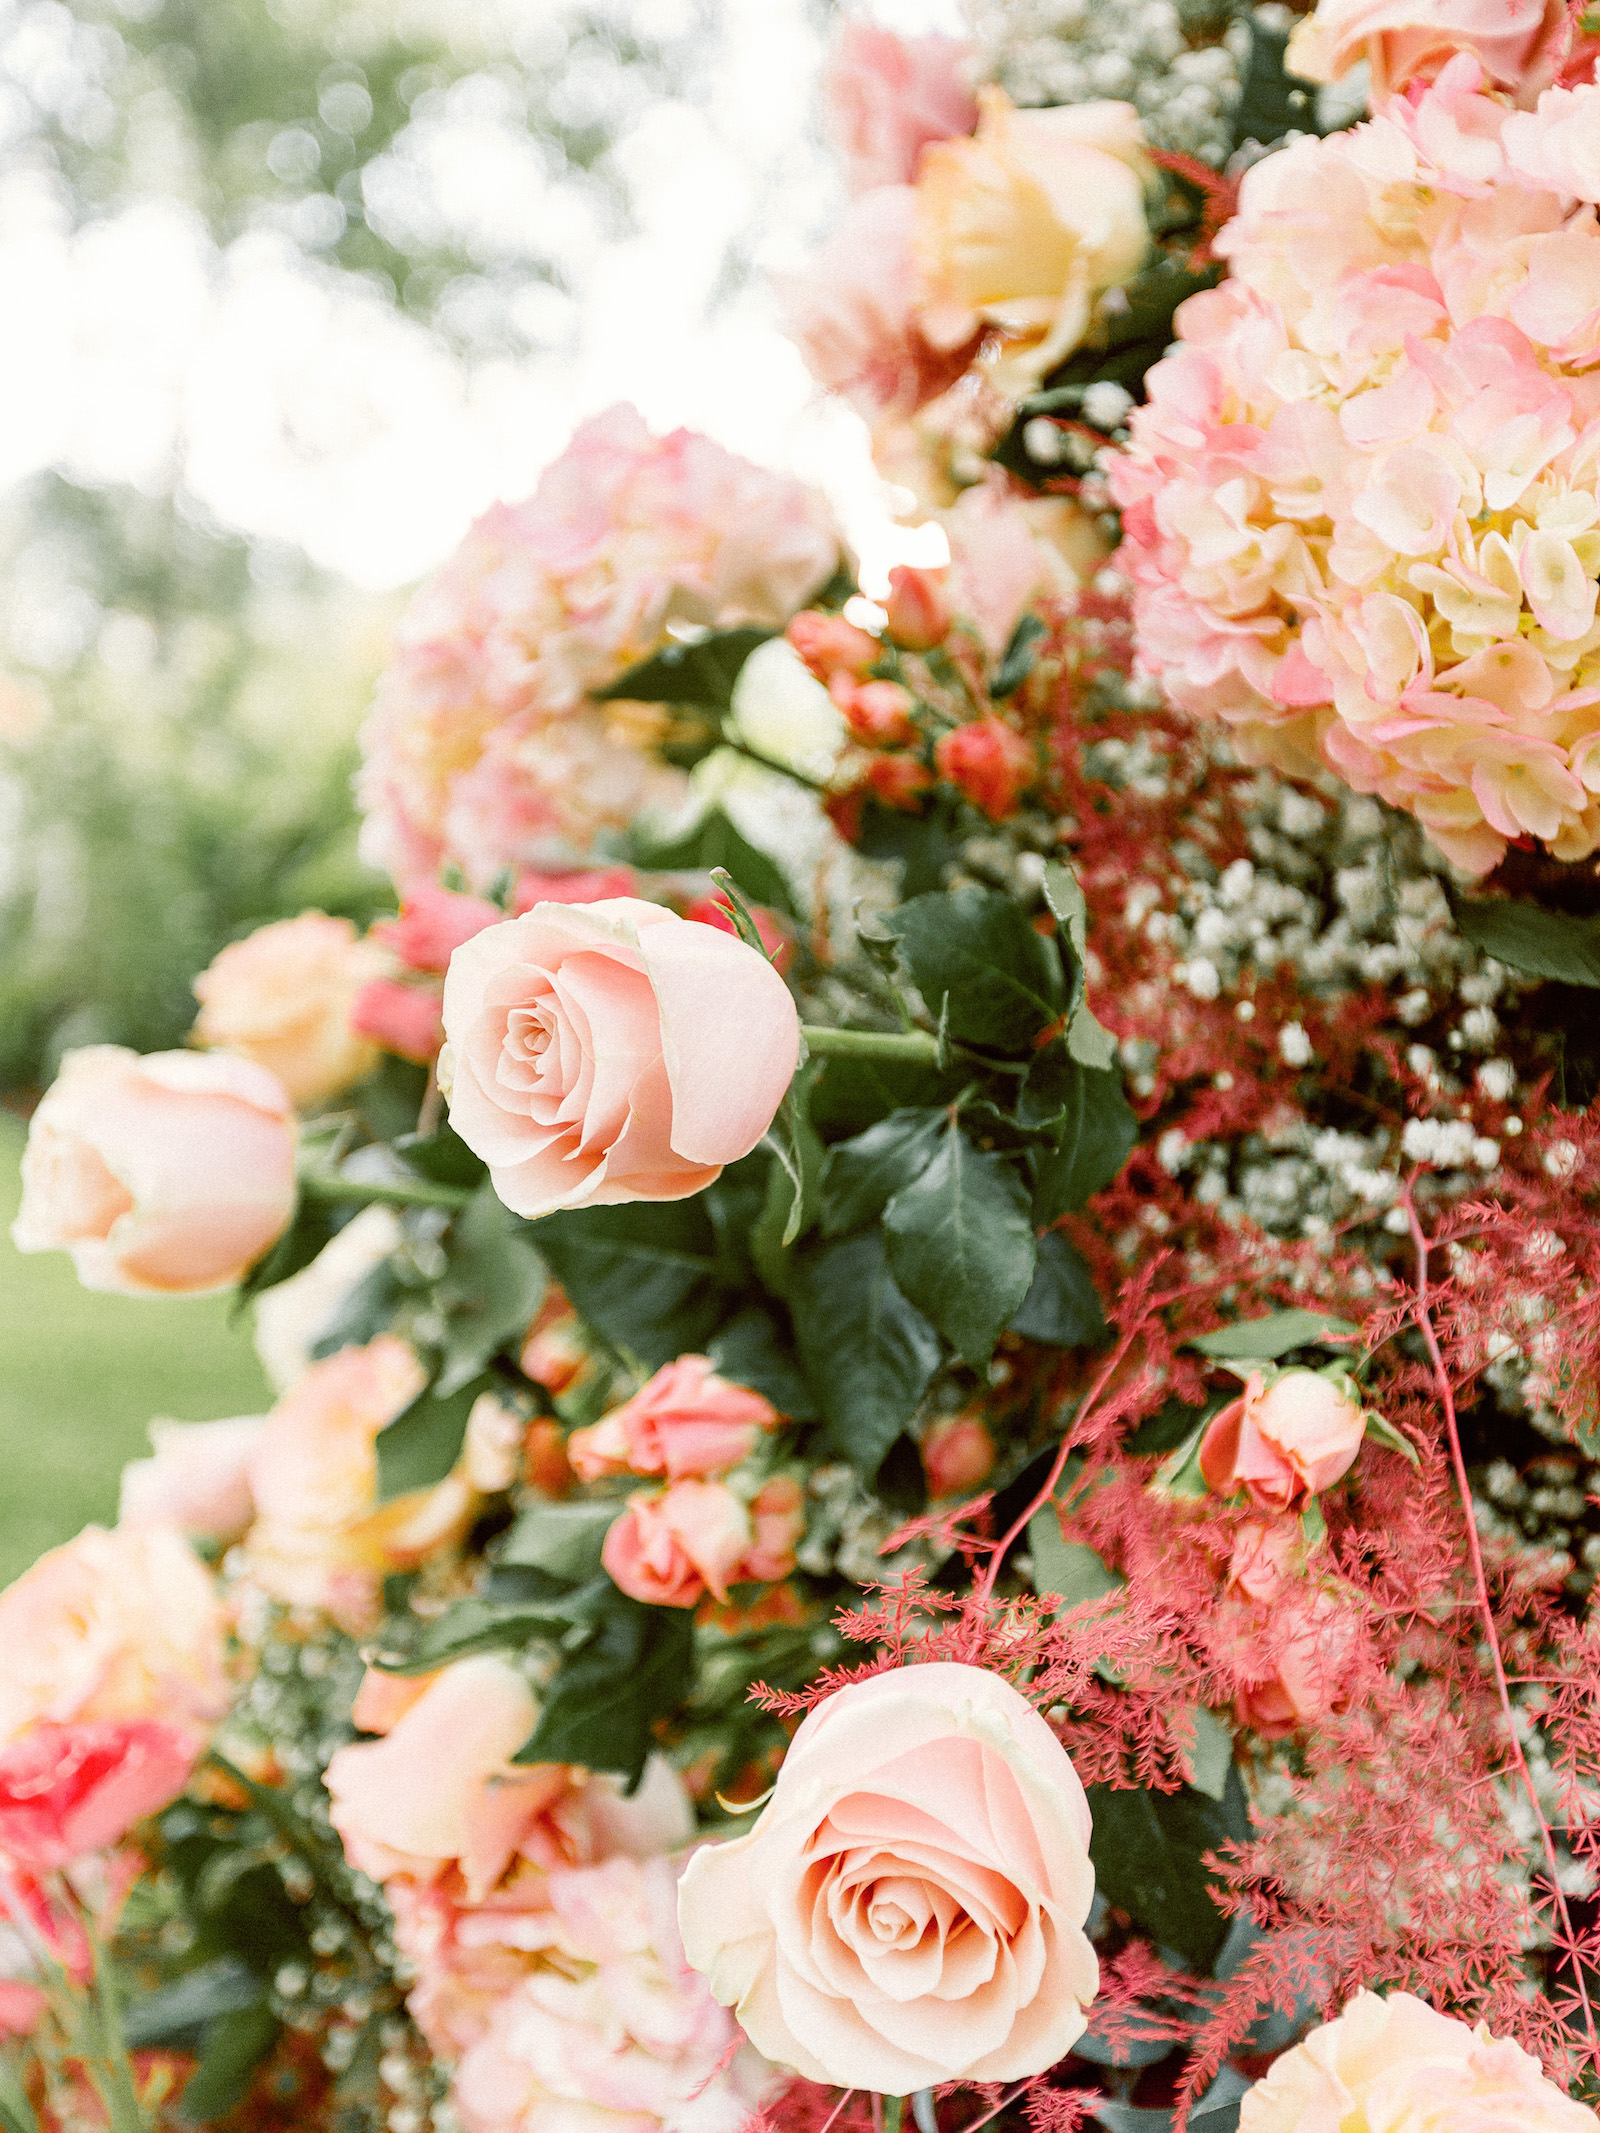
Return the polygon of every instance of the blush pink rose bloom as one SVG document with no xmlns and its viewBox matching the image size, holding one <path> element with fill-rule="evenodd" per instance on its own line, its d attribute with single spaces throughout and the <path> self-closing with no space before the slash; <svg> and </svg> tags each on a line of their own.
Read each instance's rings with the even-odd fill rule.
<svg viewBox="0 0 1600 2133">
<path fill-rule="evenodd" d="M 793 1550 L 804 1526 L 801 1491 L 792 1477 L 774 1477 L 748 1505 L 721 1481 L 689 1479 L 675 1481 L 663 1494 L 635 1493 L 607 1532 L 602 1551 L 603 1566 L 622 1591 L 648 1604 L 691 1608 L 709 1591 L 719 1602 L 727 1599 L 729 1585 L 744 1582 L 777 1582 L 794 1568 Z"/>
<path fill-rule="evenodd" d="M 365 1077 L 378 1064 L 375 1046 L 351 1026 L 351 1008 L 362 987 L 385 970 L 387 959 L 378 943 L 361 939 L 350 920 L 309 910 L 292 919 L 273 922 L 221 950 L 209 967 L 195 978 L 193 988 L 201 1007 L 192 1032 L 197 1043 L 248 1058 L 277 1076 L 297 1108 L 313 1109 Z"/>
<path fill-rule="evenodd" d="M 181 1792 L 196 1761 L 197 1742 L 186 1729 L 149 1719 L 38 1723 L 0 1753 L 0 1854 L 14 1866 L 39 1873 L 59 1869 L 86 1855 L 118 1844 L 136 1822 L 168 1805 Z"/>
<path fill-rule="evenodd" d="M 799 1019 L 787 987 L 763 956 L 737 939 L 641 900 L 620 898 L 587 906 L 538 905 L 523 917 L 488 928 L 455 952 L 445 984 L 450 1117 L 457 1134 L 488 1164 L 494 1189 L 507 1207 L 530 1220 L 565 1207 L 684 1198 L 700 1190 L 762 1139 L 790 1083 L 798 1057 Z"/>
<path fill-rule="evenodd" d="M 1088 1802 L 1069 1758 L 1044 1720 L 1011 1686 L 984 1669 L 941 1663 L 902 1668 L 844 1688 L 812 1711 L 791 1742 L 770 1801 L 747 1836 L 696 1852 L 681 1883 L 680 1916 L 687 1955 L 760 2052 L 816 2081 L 902 2095 L 946 2080 L 1013 2081 L 1049 2068 L 1081 2037 L 1099 1978 L 1095 1954 L 1082 1929 L 1094 1893 Z"/>
<path fill-rule="evenodd" d="M 0 1595 L 0 1745 L 11 1744 L 37 1724 L 157 1719 L 183 1728 L 198 1744 L 229 1705 L 229 1686 L 224 1666 L 226 1621 L 210 1574 L 178 1534 L 166 1526 L 108 1530 L 91 1524 L 66 1544 L 46 1553 Z"/>
<path fill-rule="evenodd" d="M 1260 1372 L 1251 1374 L 1243 1394 L 1214 1416 L 1202 1440 L 1198 1462 L 1208 1487 L 1221 1496 L 1244 1490 L 1259 1509 L 1269 1512 L 1298 1512 L 1310 1498 L 1340 1479 L 1354 1462 L 1365 1434 L 1365 1413 L 1348 1388 L 1309 1370 L 1291 1369 L 1266 1385 Z"/>
<path fill-rule="evenodd" d="M 1314 12 L 1295 24 L 1286 54 L 1286 67 L 1308 81 L 1333 82 L 1364 58 L 1369 64 L 1373 107 L 1417 81 L 1432 81 L 1457 52 L 1472 52 L 1495 87 L 1515 91 L 1549 86 L 1551 66 L 1535 67 L 1541 59 L 1555 60 L 1552 48 L 1566 16 L 1565 0 L 1320 0 Z"/>
<path fill-rule="evenodd" d="M 844 162 L 846 183 L 853 195 L 881 186 L 910 184 L 915 180 L 924 147 L 931 142 L 972 133 L 979 109 L 968 77 L 976 53 L 965 42 L 936 34 L 906 39 L 888 29 L 858 19 L 846 23 L 835 36 L 821 82 L 824 123 Z"/>
<path fill-rule="evenodd" d="M 249 1475 L 249 1461 L 266 1425 L 265 1416 L 246 1416 L 201 1423 L 155 1421 L 149 1426 L 154 1455 L 125 1465 L 121 1478 L 119 1521 L 123 1527 L 163 1525 L 225 1545 L 239 1538 L 250 1525 L 255 1510 Z"/>
<path fill-rule="evenodd" d="M 1538 2061 L 1510 2039 L 1495 2039 L 1483 2024 L 1474 2026 L 1439 2013 L 1412 1994 L 1360 1992 L 1335 2019 L 1312 2030 L 1298 2045 L 1280 2055 L 1240 2103 L 1239 2133 L 1319 2133 L 1336 2125 L 1345 2133 L 1595 2133 L 1595 2114 L 1565 2094 L 1545 2076 Z"/>
<path fill-rule="evenodd" d="M 596 1424 L 573 1433 L 567 1444 L 568 1457 L 580 1480 L 591 1481 L 627 1473 L 677 1480 L 722 1475 L 748 1457 L 764 1432 L 778 1426 L 778 1411 L 761 1395 L 721 1378 L 706 1355 L 685 1355 L 664 1366 L 635 1395 Z"/>
<path fill-rule="evenodd" d="M 236 1282 L 288 1226 L 296 1203 L 294 1122 L 290 1100 L 275 1076 L 249 1060 L 178 1052 L 142 1056 L 118 1046 L 94 1046 L 66 1053 L 56 1080 L 34 1113 L 22 1162 L 23 1195 L 11 1236 L 21 1251 L 68 1250 L 85 1287 L 134 1294 L 204 1293 Z"/>
</svg>

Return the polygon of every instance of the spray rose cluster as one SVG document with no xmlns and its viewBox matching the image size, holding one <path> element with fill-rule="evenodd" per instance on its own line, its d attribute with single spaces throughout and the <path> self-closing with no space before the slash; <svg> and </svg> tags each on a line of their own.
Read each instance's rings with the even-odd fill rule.
<svg viewBox="0 0 1600 2133">
<path fill-rule="evenodd" d="M 1142 662 L 1182 707 L 1228 720 L 1251 755 L 1292 769 L 1320 759 L 1352 785 L 1413 813 L 1452 861 L 1477 874 L 1495 866 L 1509 842 L 1537 840 L 1559 859 L 1576 860 L 1600 847 L 1600 372 L 1600 88 L 1548 89 L 1529 112 L 1485 91 L 1479 60 L 1461 52 L 1425 87 L 1345 135 L 1298 141 L 1245 174 L 1238 215 L 1217 240 L 1231 279 L 1180 308 L 1181 345 L 1149 373 L 1149 404 L 1132 416 L 1133 446 L 1112 473 L 1135 583 Z"/>
<path fill-rule="evenodd" d="M 452 860 L 480 887 L 505 867 L 584 858 L 602 827 L 624 827 L 646 806 L 678 797 L 682 781 L 643 745 L 656 735 L 655 714 L 637 705 L 600 707 L 590 697 L 666 641 L 673 626 L 782 625 L 837 567 L 840 541 L 825 505 L 798 482 L 760 469 L 687 430 L 656 439 L 633 408 L 619 405 L 583 424 L 525 502 L 494 506 L 417 597 L 400 627 L 397 649 L 362 737 L 366 854 L 408 886 Z"/>
</svg>

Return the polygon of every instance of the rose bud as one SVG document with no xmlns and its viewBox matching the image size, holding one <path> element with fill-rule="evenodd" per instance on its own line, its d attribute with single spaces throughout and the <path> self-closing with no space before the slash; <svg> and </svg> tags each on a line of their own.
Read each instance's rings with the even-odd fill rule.
<svg viewBox="0 0 1600 2133">
<path fill-rule="evenodd" d="M 739 1497 L 721 1481 L 686 1480 L 673 1483 L 664 1493 L 635 1492 L 607 1531 L 602 1551 L 602 1565 L 622 1592 L 647 1604 L 688 1608 L 696 1605 L 708 1588 L 718 1600 L 726 1600 L 729 1585 L 740 1578 L 742 1564 L 755 1539 L 750 1513 Z"/>
<path fill-rule="evenodd" d="M 365 1077 L 378 1062 L 374 1046 L 351 1026 L 350 1007 L 367 979 L 380 973 L 386 959 L 377 943 L 361 940 L 350 921 L 310 910 L 294 918 L 269 924 L 223 949 L 192 984 L 201 1007 L 193 1031 L 199 1044 L 240 1055 L 275 1074 L 299 1108 L 314 1108 Z"/>
<path fill-rule="evenodd" d="M 586 1482 L 626 1473 L 677 1480 L 722 1475 L 750 1455 L 764 1432 L 776 1427 L 778 1411 L 761 1395 L 717 1376 L 708 1356 L 681 1356 L 658 1371 L 640 1391 L 593 1426 L 575 1431 L 566 1446 L 573 1470 Z"/>
<path fill-rule="evenodd" d="M 746 905 L 769 960 L 781 974 L 792 960 L 793 944 L 780 919 L 763 905 Z M 718 930 L 739 937 L 731 909 L 720 895 L 697 898 L 686 906 L 682 915 L 691 922 L 715 926 Z"/>
<path fill-rule="evenodd" d="M 899 745 L 917 740 L 918 730 L 912 714 L 914 699 L 900 684 L 890 681 L 855 682 L 836 676 L 830 685 L 830 695 L 854 736 L 869 744 L 879 746 Z"/>
<path fill-rule="evenodd" d="M 991 820 L 999 822 L 1013 814 L 1023 793 L 1039 778 L 1039 759 L 1034 745 L 998 717 L 987 715 L 942 735 L 935 747 L 935 762 L 940 778 L 953 785 Z"/>
<path fill-rule="evenodd" d="M 901 811 L 916 813 L 921 796 L 935 783 L 933 775 L 919 759 L 910 755 L 880 755 L 867 764 L 863 782 L 880 802 Z"/>
<path fill-rule="evenodd" d="M 382 1049 L 420 1065 L 429 1065 L 437 1057 L 444 1040 L 440 993 L 427 985 L 410 985 L 386 978 L 376 978 L 364 985 L 352 1004 L 350 1015 L 351 1027 L 376 1042 Z"/>
<path fill-rule="evenodd" d="M 887 608 L 887 636 L 897 645 L 911 651 L 926 651 L 941 643 L 950 631 L 952 616 L 945 588 L 946 572 L 899 565 L 890 569 Z"/>
<path fill-rule="evenodd" d="M 579 1323 L 571 1305 L 559 1289 L 549 1290 L 526 1336 L 518 1361 L 523 1374 L 555 1398 L 573 1386 L 589 1366 L 590 1356 L 579 1335 Z"/>
<path fill-rule="evenodd" d="M 865 678 L 882 649 L 879 640 L 841 617 L 805 610 L 792 617 L 784 634 L 812 675 L 827 684 L 837 675 Z"/>
<path fill-rule="evenodd" d="M 1350 1608 L 1327 1590 L 1313 1588 L 1220 1622 L 1225 1639 L 1231 1626 L 1235 1647 L 1235 1714 L 1239 1723 L 1266 1739 L 1280 1739 L 1348 1708 L 1359 1628 Z"/>
<path fill-rule="evenodd" d="M 400 958 L 411 970 L 442 976 L 455 949 L 503 916 L 494 904 L 483 898 L 454 892 L 432 884 L 420 884 L 406 893 L 398 918 L 374 924 L 371 935 Z"/>
<path fill-rule="evenodd" d="M 1345 1385 L 1304 1369 L 1290 1369 L 1266 1386 L 1260 1373 L 1252 1373 L 1244 1392 L 1213 1418 L 1202 1440 L 1198 1462 L 1207 1485 L 1219 1496 L 1243 1490 L 1257 1507 L 1267 1512 L 1298 1512 L 1310 1498 L 1340 1479 L 1353 1463 L 1365 1435 L 1364 1411 Z"/>
<path fill-rule="evenodd" d="M 85 1287 L 127 1293 L 201 1293 L 230 1286 L 279 1238 L 296 1205 L 294 1120 L 289 1096 L 271 1072 L 247 1059 L 177 1051 L 143 1056 L 118 1046 L 94 1046 L 66 1053 L 56 1080 L 34 1113 L 22 1162 L 23 1195 L 11 1236 L 21 1251 L 68 1250 Z"/>
<path fill-rule="evenodd" d="M 1293 1582 L 1302 1558 L 1302 1536 L 1293 1520 L 1282 1520 L 1269 1525 L 1253 1521 L 1239 1528 L 1225 1582 L 1225 1591 L 1265 1603 L 1276 1601 Z"/>
<path fill-rule="evenodd" d="M 805 1528 L 804 1493 L 798 1480 L 793 1475 L 778 1475 L 766 1482 L 749 1505 L 753 1538 L 734 1574 L 734 1582 L 774 1583 L 788 1577 L 795 1564 L 794 1550 Z"/>
<path fill-rule="evenodd" d="M 451 1123 L 461 1138 L 488 1164 L 495 1191 L 512 1211 L 532 1220 L 564 1207 L 682 1199 L 698 1192 L 760 1141 L 787 1091 L 798 1059 L 799 1022 L 785 983 L 762 954 L 736 938 L 638 899 L 616 899 L 592 905 L 540 904 L 524 916 L 487 929 L 455 952 L 445 984 L 444 1019 L 449 1045 Z"/>
<path fill-rule="evenodd" d="M 976 1415 L 960 1414 L 941 1418 L 932 1425 L 922 1443 L 921 1455 L 930 1494 L 937 1499 L 967 1493 L 979 1488 L 994 1467 L 995 1447 L 984 1422 Z"/>
</svg>

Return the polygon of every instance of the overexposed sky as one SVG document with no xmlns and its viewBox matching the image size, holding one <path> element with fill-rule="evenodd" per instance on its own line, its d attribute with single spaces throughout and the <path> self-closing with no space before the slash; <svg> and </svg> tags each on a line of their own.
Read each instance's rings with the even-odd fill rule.
<svg viewBox="0 0 1600 2133">
<path fill-rule="evenodd" d="M 438 562 L 490 500 L 524 494 L 581 417 L 622 397 L 634 400 L 654 426 L 702 428 L 732 448 L 820 483 L 835 499 L 872 579 L 900 550 L 858 420 L 820 396 L 776 325 L 762 276 L 706 317 L 727 238 L 756 221 L 758 266 L 780 270 L 800 260 L 838 205 L 834 173 L 806 133 L 820 52 L 799 0 L 722 0 L 723 42 L 706 104 L 655 104 L 624 138 L 618 151 L 634 189 L 641 228 L 624 242 L 592 241 L 574 207 L 502 133 L 463 125 L 437 147 L 458 213 L 534 218 L 582 263 L 575 352 L 533 361 L 456 362 L 429 333 L 360 288 L 307 267 L 292 247 L 258 235 L 219 253 L 188 209 L 156 197 L 73 234 L 45 183 L 27 171 L 0 178 L 0 277 L 10 313 L 0 344 L 0 486 L 54 465 L 76 479 L 164 485 L 173 472 L 225 524 L 302 544 L 318 562 L 372 588 L 404 584 Z M 871 14 L 901 30 L 960 29 L 958 0 L 875 0 Z"/>
</svg>

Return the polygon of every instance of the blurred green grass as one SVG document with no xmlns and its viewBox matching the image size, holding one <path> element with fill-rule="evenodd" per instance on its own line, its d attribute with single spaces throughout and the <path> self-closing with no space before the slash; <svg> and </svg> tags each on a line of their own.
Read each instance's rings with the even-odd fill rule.
<svg viewBox="0 0 1600 2133">
<path fill-rule="evenodd" d="M 272 1397 L 250 1344 L 248 1319 L 230 1324 L 231 1298 L 147 1299 L 92 1293 L 81 1288 L 65 1254 L 19 1255 L 7 1234 L 19 1195 L 18 1165 L 27 1130 L 17 1117 L 0 1110 L 0 1582 L 9 1582 L 42 1551 L 67 1539 L 89 1520 L 114 1521 L 121 1466 L 149 1450 L 146 1429 L 154 1415 L 193 1421 L 264 1410 Z"/>
</svg>

